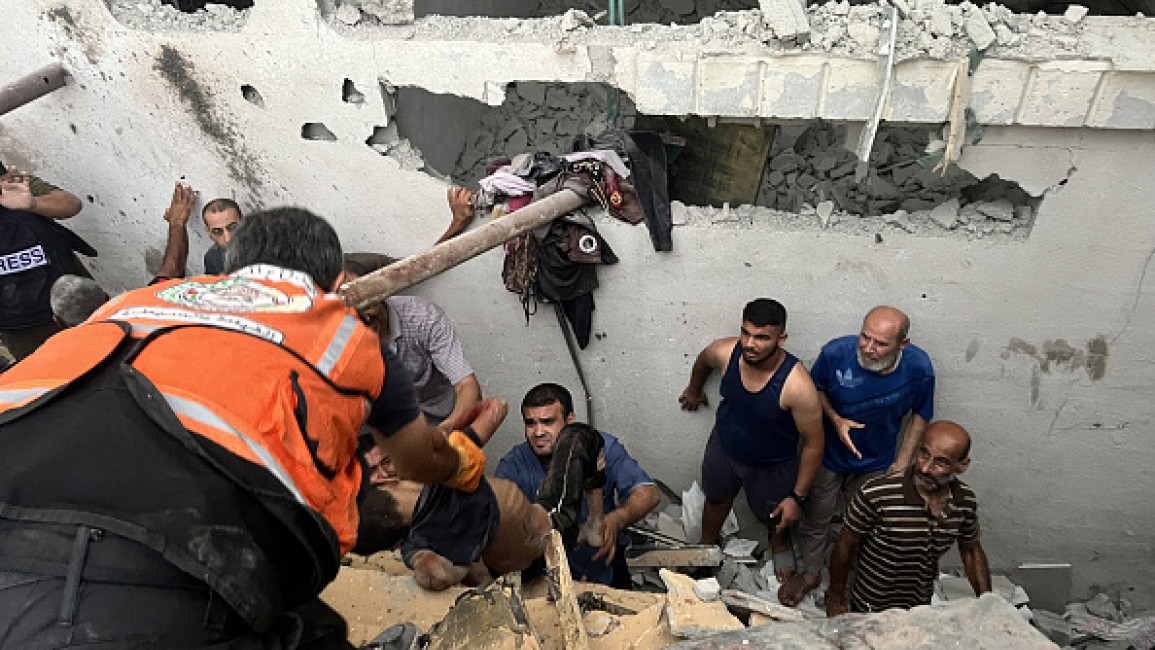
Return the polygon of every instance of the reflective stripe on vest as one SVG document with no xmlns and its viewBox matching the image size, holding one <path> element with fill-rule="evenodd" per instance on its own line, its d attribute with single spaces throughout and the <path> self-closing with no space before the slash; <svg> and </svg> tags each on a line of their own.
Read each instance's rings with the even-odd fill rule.
<svg viewBox="0 0 1155 650">
<path fill-rule="evenodd" d="M 207 426 L 229 433 L 241 440 L 261 462 L 264 466 L 294 497 L 300 504 L 309 505 L 290 476 L 267 449 L 234 427 L 210 409 L 199 403 L 174 395 L 161 392 L 170 407 L 178 416 L 183 416 Z"/>
<path fill-rule="evenodd" d="M 346 315 L 324 352 L 316 367 L 322 374 L 329 376 L 349 343 L 360 319 L 352 313 Z"/>
<path fill-rule="evenodd" d="M 30 388 L 28 389 L 14 389 L 0 390 L 0 409 L 16 408 L 24 405 L 30 402 L 48 392 L 49 388 Z"/>
</svg>

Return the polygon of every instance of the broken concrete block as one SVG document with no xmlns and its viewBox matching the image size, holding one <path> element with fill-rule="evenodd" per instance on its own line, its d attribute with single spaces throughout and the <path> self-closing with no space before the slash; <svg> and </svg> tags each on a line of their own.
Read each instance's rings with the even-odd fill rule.
<svg viewBox="0 0 1155 650">
<path fill-rule="evenodd" d="M 579 9 L 570 8 L 563 14 L 561 25 L 562 29 L 566 31 L 572 31 L 583 28 L 596 27 L 596 23 L 586 12 Z"/>
<path fill-rule="evenodd" d="M 957 224 L 960 206 L 959 198 L 953 198 L 931 209 L 929 217 L 937 224 L 946 229 L 952 229 Z"/>
<path fill-rule="evenodd" d="M 359 0 L 360 9 L 365 14 L 371 15 L 384 25 L 398 25 L 411 23 L 415 20 L 414 7 L 414 0 Z"/>
<path fill-rule="evenodd" d="M 693 588 L 696 595 L 704 602 L 712 602 L 718 599 L 721 592 L 721 586 L 716 578 L 712 577 L 695 581 Z"/>
<path fill-rule="evenodd" d="M 592 638 L 602 637 L 608 634 L 620 624 L 615 617 L 605 612 L 597 611 L 591 611 L 584 615 L 584 624 L 588 635 Z"/>
<path fill-rule="evenodd" d="M 495 648 L 522 648 L 529 650 L 541 647 L 538 636 L 526 614 L 526 609 L 521 597 L 521 582 L 519 573 L 512 573 L 504 576 L 484 589 L 474 589 L 462 593 L 444 618 L 430 629 L 428 650 L 465 650 L 478 647 Z"/>
<path fill-rule="evenodd" d="M 742 538 L 732 538 L 726 545 L 723 551 L 725 555 L 738 558 L 750 556 L 757 547 L 759 541 Z"/>
<path fill-rule="evenodd" d="M 671 632 L 680 637 L 692 639 L 704 637 L 721 631 L 743 629 L 742 623 L 728 611 L 722 602 L 705 603 L 694 593 L 694 580 L 688 576 L 663 569 L 659 573 L 667 589 L 667 615 Z"/>
<path fill-rule="evenodd" d="M 776 621 L 801 621 L 806 619 L 802 612 L 796 609 L 784 606 L 773 600 L 762 598 L 736 590 L 723 590 L 721 594 L 722 601 L 727 605 L 741 612 L 757 613 Z"/>
<path fill-rule="evenodd" d="M 1081 5 L 1073 4 L 1068 6 L 1062 17 L 1069 23 L 1074 24 L 1081 22 L 1088 12 L 1088 8 Z"/>
<path fill-rule="evenodd" d="M 996 34 L 987 21 L 981 12 L 976 10 L 969 12 L 965 24 L 965 29 L 968 36 L 973 41 L 976 48 L 981 51 L 990 47 L 996 40 Z"/>
<path fill-rule="evenodd" d="M 818 217 L 821 223 L 823 228 L 827 227 L 834 210 L 834 202 L 829 200 L 818 202 L 816 208 Z"/>
<path fill-rule="evenodd" d="M 1099 593 L 1085 603 L 1088 612 L 1095 616 L 1112 621 L 1118 621 L 1121 619 L 1119 611 L 1116 605 L 1110 597 L 1104 593 Z"/>
<path fill-rule="evenodd" d="M 361 20 L 361 13 L 359 9 L 351 4 L 343 4 L 336 9 L 334 16 L 337 20 L 344 24 L 352 26 Z"/>
<path fill-rule="evenodd" d="M 789 40 L 804 40 L 809 38 L 810 32 L 810 27 L 804 4 L 798 0 L 759 0 L 764 21 L 778 39 Z"/>
</svg>

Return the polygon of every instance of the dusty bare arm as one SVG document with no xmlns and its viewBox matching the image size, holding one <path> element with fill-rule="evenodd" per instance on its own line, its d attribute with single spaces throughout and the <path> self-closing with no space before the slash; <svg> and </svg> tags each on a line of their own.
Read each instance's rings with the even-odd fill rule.
<svg viewBox="0 0 1155 650">
<path fill-rule="evenodd" d="M 470 374 L 458 382 L 454 386 L 456 397 L 454 408 L 438 428 L 447 433 L 461 428 L 461 423 L 464 419 L 481 400 L 482 394 L 479 382 L 474 374 Z"/>
<path fill-rule="evenodd" d="M 720 364 L 718 358 L 718 351 L 723 348 L 727 349 L 732 348 L 736 339 L 731 338 L 717 340 L 706 346 L 697 357 L 692 367 L 690 382 L 678 398 L 682 409 L 693 411 L 704 405 L 708 405 L 708 400 L 704 392 L 704 384 L 715 369 L 723 367 L 724 361 Z"/>
<path fill-rule="evenodd" d="M 802 440 L 799 468 L 793 493 L 802 496 L 807 495 L 823 459 L 825 437 L 822 422 L 822 407 L 818 393 L 807 371 L 799 363 L 788 378 L 784 389 L 786 393 L 784 403 L 789 409 Z M 782 516 L 775 531 L 786 530 L 800 518 L 802 511 L 800 504 L 790 497 L 782 500 L 772 514 Z"/>
<path fill-rule="evenodd" d="M 639 485 L 630 494 L 624 502 L 606 515 L 603 520 L 602 535 L 602 545 L 592 559 L 596 560 L 604 557 L 607 565 L 611 563 L 616 553 L 619 532 L 624 529 L 642 519 L 658 505 L 660 499 L 658 489 L 653 485 Z"/>
<path fill-rule="evenodd" d="M 826 608 L 827 616 L 831 617 L 846 613 L 847 609 L 846 594 L 847 581 L 852 563 L 858 548 L 861 543 L 861 537 L 843 527 L 830 559 L 830 583 L 826 593 Z"/>
<path fill-rule="evenodd" d="M 980 540 L 976 539 L 968 542 L 960 542 L 959 549 L 965 572 L 976 596 L 991 591 L 991 579 L 986 555 Z"/>
<path fill-rule="evenodd" d="M 175 186 L 170 205 L 164 213 L 164 218 L 168 223 L 168 233 L 162 267 L 156 275 L 165 278 L 180 278 L 185 277 L 189 245 L 187 226 L 195 199 L 195 194 L 190 186 L 179 182 Z"/>
<path fill-rule="evenodd" d="M 463 187 L 452 186 L 447 189 L 447 198 L 451 211 L 451 220 L 447 229 L 435 243 L 435 245 L 451 239 L 464 231 L 474 218 L 474 210 L 471 200 L 474 193 Z"/>
<path fill-rule="evenodd" d="M 51 219 L 67 219 L 79 213 L 83 206 L 79 198 L 68 192 L 55 187 L 43 193 L 44 186 L 53 187 L 35 179 L 29 174 L 16 170 L 10 170 L 0 181 L 0 205 L 8 209 L 28 211 Z M 33 192 L 34 186 L 41 188 Z"/>
<path fill-rule="evenodd" d="M 909 466 L 914 453 L 917 448 L 928 425 L 927 421 L 917 414 L 912 413 L 902 440 L 901 446 L 894 461 L 890 467 L 890 471 L 903 471 Z"/>
</svg>

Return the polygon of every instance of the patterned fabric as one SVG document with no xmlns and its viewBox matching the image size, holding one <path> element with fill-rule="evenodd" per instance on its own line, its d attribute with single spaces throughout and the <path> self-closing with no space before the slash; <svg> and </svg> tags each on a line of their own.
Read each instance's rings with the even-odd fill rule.
<svg viewBox="0 0 1155 650">
<path fill-rule="evenodd" d="M 453 410 L 456 400 L 455 384 L 474 373 L 465 358 L 461 344 L 447 316 L 439 306 L 423 298 L 412 296 L 391 296 L 385 301 L 389 309 L 390 348 L 405 366 L 416 389 L 421 409 L 431 421 L 436 423 L 445 419 Z"/>
<path fill-rule="evenodd" d="M 980 534 L 975 493 L 958 479 L 950 484 L 950 496 L 942 512 L 937 517 L 929 510 L 913 483 L 913 467 L 902 474 L 888 474 L 868 481 L 855 496 L 847 510 L 843 527 L 863 538 L 859 551 L 856 576 L 851 593 L 850 606 L 852 611 L 868 612 L 930 604 L 933 590 L 933 583 L 939 572 L 939 560 L 955 542 L 978 541 Z"/>
</svg>

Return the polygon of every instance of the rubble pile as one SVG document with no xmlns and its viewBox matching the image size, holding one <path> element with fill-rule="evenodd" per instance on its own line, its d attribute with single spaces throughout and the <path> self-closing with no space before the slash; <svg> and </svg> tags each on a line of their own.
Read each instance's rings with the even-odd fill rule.
<svg viewBox="0 0 1155 650">
<path fill-rule="evenodd" d="M 183 12 L 173 6 L 164 4 L 159 0 L 105 0 L 112 15 L 125 26 L 135 29 L 154 31 L 208 31 L 239 32 L 248 19 L 249 9 L 239 10 L 224 4 L 209 3 L 194 12 Z"/>
<path fill-rule="evenodd" d="M 759 4 L 757 0 L 647 0 L 625 0 L 624 5 L 626 23 L 693 24 L 720 11 L 732 11 L 757 8 Z M 540 0 L 536 9 L 532 13 L 532 17 L 549 17 L 563 14 L 570 8 L 582 9 L 592 16 L 606 9 L 606 3 L 601 1 L 587 0 Z"/>
<path fill-rule="evenodd" d="M 855 173 L 858 160 L 846 147 L 846 130 L 843 126 L 820 122 L 807 127 L 789 146 L 781 147 L 777 141 L 765 170 L 757 204 L 789 212 L 802 212 L 805 205 L 811 207 L 827 222 L 835 210 L 851 215 L 866 216 L 890 215 L 899 227 L 917 213 L 946 229 L 976 225 L 983 234 L 1012 231 L 1021 226 L 1028 226 L 1033 216 L 1032 198 L 1017 185 L 994 176 L 981 180 L 952 164 L 943 175 L 920 163 L 931 141 L 934 128 L 881 125 L 871 151 L 867 176 L 858 182 Z"/>
<path fill-rule="evenodd" d="M 374 26 L 407 24 L 414 21 L 413 0 L 329 0 L 330 6 L 326 8 L 337 21 L 348 26 L 359 25 Z"/>
<path fill-rule="evenodd" d="M 556 155 L 573 151 L 575 138 L 583 133 L 598 134 L 607 128 L 607 87 L 597 83 L 556 84 L 520 82 L 508 86 L 505 100 L 501 106 L 488 108 L 483 115 L 479 127 L 467 135 L 464 149 L 452 175 L 462 182 L 474 183 L 486 175 L 485 167 L 492 160 L 530 151 L 547 151 Z M 620 99 L 621 124 L 626 128 L 632 127 L 635 112 L 633 102 L 622 92 Z"/>
</svg>

